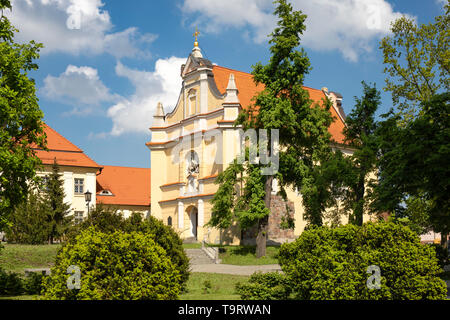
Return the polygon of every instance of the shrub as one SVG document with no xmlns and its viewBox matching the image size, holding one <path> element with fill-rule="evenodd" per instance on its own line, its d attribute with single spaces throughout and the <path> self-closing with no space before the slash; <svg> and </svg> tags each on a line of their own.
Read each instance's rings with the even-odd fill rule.
<svg viewBox="0 0 450 320">
<path fill-rule="evenodd" d="M 434 249 L 430 246 L 421 244 L 418 236 L 407 227 L 392 223 L 381 222 L 377 223 L 367 223 L 360 227 L 353 225 L 346 225 L 333 229 L 326 227 L 317 227 L 304 231 L 295 242 L 282 245 L 279 254 L 279 261 L 282 268 L 289 280 L 296 298 L 301 299 L 445 299 L 447 291 L 445 283 L 436 276 L 440 271 Z M 372 265 L 378 266 L 380 270 L 380 289 L 372 289 L 368 288 L 368 282 L 373 283 L 373 274 L 368 272 L 368 267 Z"/>
<path fill-rule="evenodd" d="M 11 215 L 11 225 L 6 230 L 6 237 L 9 243 L 28 244 L 43 244 L 48 242 L 49 234 L 49 224 L 47 220 L 47 213 L 44 208 L 43 202 L 40 196 L 35 192 L 30 192 L 30 193 L 26 201 L 18 205 Z"/>
<path fill-rule="evenodd" d="M 42 291 L 44 278 L 47 277 L 47 276 L 39 272 L 30 272 L 25 278 L 23 282 L 24 293 L 30 295 L 40 295 Z"/>
<path fill-rule="evenodd" d="M 168 256 L 165 250 L 153 240 L 154 235 L 135 232 L 126 233 L 119 231 L 112 233 L 105 233 L 98 231 L 93 227 L 89 227 L 60 249 L 50 276 L 45 278 L 44 282 L 43 299 L 65 299 L 76 300 L 80 299 L 103 300 L 110 300 L 153 299 L 158 300 L 177 299 L 181 288 L 179 272 Z M 80 271 L 80 289 L 69 289 L 67 283 L 73 275 L 67 274 L 69 266 L 77 266 Z"/>
<path fill-rule="evenodd" d="M 14 296 L 21 295 L 23 292 L 23 285 L 22 280 L 18 273 L 11 272 L 7 272 L 0 268 L 0 296 Z"/>
<path fill-rule="evenodd" d="M 430 246 L 434 247 L 437 256 L 438 262 L 441 268 L 450 263 L 449 258 L 449 254 L 448 249 L 444 248 L 441 244 L 437 244 L 433 243 L 434 244 L 430 244 Z"/>
<path fill-rule="evenodd" d="M 154 241 L 162 247 L 170 258 L 173 264 L 177 267 L 180 274 L 180 284 L 184 292 L 189 276 L 189 259 L 186 254 L 182 245 L 182 240 L 172 227 L 166 225 L 161 221 L 154 217 L 150 216 L 144 220 L 140 213 L 134 212 L 128 219 L 124 219 L 122 215 L 111 209 L 105 208 L 99 204 L 90 214 L 89 217 L 74 229 L 71 233 L 70 239 L 73 239 L 80 231 L 93 226 L 98 230 L 107 233 L 113 232 L 119 230 L 126 232 L 140 232 L 145 234 L 152 235 Z"/>
<path fill-rule="evenodd" d="M 277 272 L 261 273 L 258 272 L 251 275 L 248 283 L 236 283 L 236 293 L 240 295 L 242 300 L 285 300 L 289 298 L 291 291 L 289 283 L 285 275 Z"/>
</svg>

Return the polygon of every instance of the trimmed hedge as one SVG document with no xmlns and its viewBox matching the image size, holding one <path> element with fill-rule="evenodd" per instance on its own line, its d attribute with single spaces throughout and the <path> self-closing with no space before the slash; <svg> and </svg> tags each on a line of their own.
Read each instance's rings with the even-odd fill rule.
<svg viewBox="0 0 450 320">
<path fill-rule="evenodd" d="M 81 232 L 76 238 L 62 247 L 56 258 L 55 265 L 51 271 L 51 275 L 44 282 L 43 299 L 62 299 L 77 300 L 81 299 L 98 300 L 124 300 L 147 299 L 158 300 L 177 299 L 181 289 L 180 272 L 172 262 L 166 251 L 154 240 L 154 235 L 137 232 L 125 233 L 121 231 L 110 233 L 104 233 L 97 230 L 92 226 Z M 74 276 L 67 273 L 70 266 L 77 266 L 80 271 L 80 288 L 69 289 L 68 278 Z"/>
<path fill-rule="evenodd" d="M 436 276 L 442 271 L 438 264 L 435 251 L 433 247 L 421 244 L 418 236 L 408 228 L 391 222 L 381 222 L 377 223 L 367 223 L 360 227 L 350 224 L 333 229 L 326 227 L 317 227 L 304 231 L 295 242 L 282 245 L 279 254 L 279 262 L 287 277 L 296 299 L 406 299 L 410 300 L 421 299 L 445 299 L 447 292 L 446 283 Z M 380 267 L 381 285 L 379 289 L 370 289 L 367 284 L 373 280 L 373 273 L 368 273 L 368 268 L 371 264 Z"/>
<path fill-rule="evenodd" d="M 250 276 L 248 283 L 236 283 L 236 293 L 240 295 L 242 300 L 284 300 L 288 299 L 291 292 L 289 284 L 285 275 L 277 272 L 272 272 L 264 273 L 256 272 Z"/>
</svg>

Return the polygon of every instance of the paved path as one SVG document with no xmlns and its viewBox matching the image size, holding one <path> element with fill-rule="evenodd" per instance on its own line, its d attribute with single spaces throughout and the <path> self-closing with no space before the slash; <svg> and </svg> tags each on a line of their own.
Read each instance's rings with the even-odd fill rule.
<svg viewBox="0 0 450 320">
<path fill-rule="evenodd" d="M 221 273 L 222 274 L 246 275 L 250 275 L 258 271 L 265 273 L 266 272 L 281 271 L 281 267 L 277 264 L 267 265 L 262 265 L 242 266 L 226 264 L 215 264 L 212 259 L 207 256 L 201 249 L 185 249 L 186 252 L 190 260 L 191 268 L 191 272 Z"/>
<path fill-rule="evenodd" d="M 250 275 L 258 271 L 265 273 L 268 272 L 281 271 L 280 266 L 276 264 L 272 265 L 261 265 L 243 266 L 224 264 L 199 264 L 195 265 L 191 265 L 191 272 L 196 272 L 219 273 L 223 274 L 244 275 Z"/>
</svg>

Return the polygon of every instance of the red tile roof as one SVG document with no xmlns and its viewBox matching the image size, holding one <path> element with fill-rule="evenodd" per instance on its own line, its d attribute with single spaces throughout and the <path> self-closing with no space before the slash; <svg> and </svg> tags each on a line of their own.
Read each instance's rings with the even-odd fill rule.
<svg viewBox="0 0 450 320">
<path fill-rule="evenodd" d="M 41 149 L 35 148 L 36 155 L 40 158 L 43 164 L 53 164 L 55 157 L 58 164 L 64 166 L 89 167 L 92 168 L 101 168 L 101 166 L 91 159 L 79 148 L 46 124 L 44 124 L 44 132 L 47 137 L 47 147 L 50 151 L 45 151 Z"/>
<path fill-rule="evenodd" d="M 125 205 L 148 206 L 150 205 L 151 180 L 151 169 L 147 168 L 119 167 L 121 166 L 104 166 L 101 173 L 97 177 L 97 203 L 100 203 L 114 205 Z M 109 190 L 113 195 L 102 195 L 99 193 L 103 190 Z"/>
<path fill-rule="evenodd" d="M 235 78 L 235 82 L 238 89 L 238 97 L 243 108 L 247 108 L 252 102 L 251 100 L 256 94 L 264 89 L 264 85 L 260 84 L 256 85 L 253 80 L 253 76 L 251 74 L 215 65 L 213 68 L 214 79 L 218 88 L 221 93 L 225 93 L 228 83 L 230 74 L 233 73 Z M 339 116 L 333 106 L 330 110 L 335 120 L 330 126 L 329 131 L 336 142 L 343 143 L 344 139 L 343 131 L 345 124 Z M 308 91 L 310 97 L 313 101 L 322 105 L 322 99 L 326 97 L 323 91 L 307 87 L 303 87 Z"/>
</svg>

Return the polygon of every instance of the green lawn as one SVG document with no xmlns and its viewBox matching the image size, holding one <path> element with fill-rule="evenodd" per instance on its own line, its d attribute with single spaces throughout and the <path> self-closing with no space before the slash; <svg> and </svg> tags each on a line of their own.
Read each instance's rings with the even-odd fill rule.
<svg viewBox="0 0 450 320">
<path fill-rule="evenodd" d="M 188 292 L 181 295 L 179 300 L 240 300 L 240 296 L 235 293 L 235 284 L 238 282 L 246 282 L 249 278 L 248 276 L 234 275 L 211 273 L 192 273 L 190 276 L 187 284 Z M 211 288 L 208 293 L 204 291 L 205 286 L 204 282 L 209 280 L 211 284 Z"/>
<path fill-rule="evenodd" d="M 202 243 L 183 243 L 183 245 L 182 245 L 184 249 L 200 249 L 202 245 L 200 244 Z"/>
<path fill-rule="evenodd" d="M 58 244 L 50 245 L 29 245 L 7 244 L 3 244 L 4 249 L 0 249 L 0 267 L 7 271 L 23 273 L 26 268 L 47 268 L 52 266 L 58 250 L 62 246 Z"/>
<path fill-rule="evenodd" d="M 192 273 L 187 284 L 188 291 L 180 296 L 180 300 L 240 300 L 240 296 L 235 293 L 235 284 L 238 282 L 244 282 L 248 280 L 249 276 L 244 276 L 210 273 Z M 4 297 L 0 297 L 0 300 L 34 300 L 38 298 L 38 296 L 23 295 L 24 296 Z M 206 293 L 204 289 L 205 287 L 204 281 L 210 281 L 211 287 Z"/>
<path fill-rule="evenodd" d="M 219 257 L 222 261 L 222 264 L 243 265 L 259 265 L 274 264 L 278 264 L 277 256 L 279 251 L 280 246 L 267 246 L 266 251 L 266 256 L 258 259 L 255 255 L 255 246 L 221 246 L 220 249 Z"/>
</svg>

